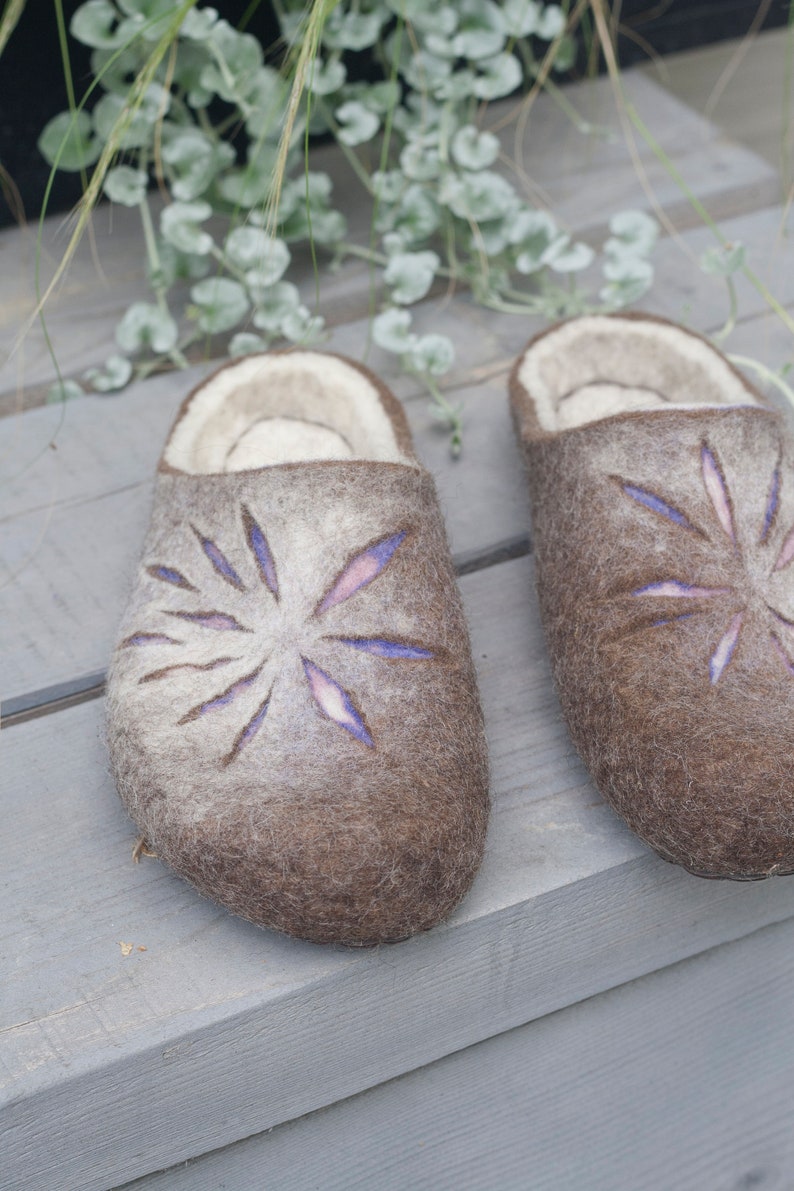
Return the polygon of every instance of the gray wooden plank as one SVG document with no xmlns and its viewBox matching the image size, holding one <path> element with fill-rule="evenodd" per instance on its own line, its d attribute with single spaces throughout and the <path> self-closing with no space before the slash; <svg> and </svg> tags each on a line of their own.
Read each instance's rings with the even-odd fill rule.
<svg viewBox="0 0 794 1191">
<path fill-rule="evenodd" d="M 787 921 L 481 1043 L 348 1100 L 228 1148 L 127 1185 L 128 1191 L 257 1191 L 289 1187 L 291 1191 L 353 1191 L 377 1186 L 380 1191 L 597 1191 L 704 1191 L 744 1191 L 790 1187 L 794 1162 L 793 1099 L 790 1074 L 794 1056 L 794 924 Z"/>
<path fill-rule="evenodd" d="M 578 233 L 600 239 L 609 213 L 633 205 L 649 205 L 627 145 L 608 78 L 569 87 L 567 95 L 599 133 L 585 137 L 550 96 L 541 95 L 535 104 L 524 143 L 524 189 Z M 84 240 L 67 275 L 46 308 L 47 326 L 61 373 L 78 378 L 87 367 L 101 363 L 113 349 L 113 330 L 129 303 L 148 296 L 137 211 L 103 205 L 94 214 L 92 238 Z M 774 169 L 747 149 L 726 142 L 705 120 L 641 73 L 627 72 L 626 93 L 655 132 L 659 141 L 678 165 L 690 188 L 721 218 L 781 201 Z M 57 375 L 41 328 L 36 322 L 20 344 L 18 335 L 35 306 L 34 275 L 37 228 L 6 230 L 0 234 L 0 254 L 11 289 L 0 309 L 0 393 L 4 410 L 22 410 L 40 402 L 43 390 Z M 337 273 L 321 275 L 320 306 L 334 326 L 363 316 L 370 303 L 370 279 L 367 267 L 352 258 Z M 344 193 L 352 241 L 367 242 L 368 201 L 340 154 L 328 146 L 313 153 L 312 168 L 327 170 L 333 177 L 337 194 Z M 680 228 L 692 226 L 698 219 L 646 144 L 639 143 L 636 151 L 658 200 Z M 69 222 L 60 216 L 45 221 L 42 245 L 42 283 L 47 284 L 68 242 Z M 515 178 L 515 123 L 506 122 L 507 104 L 498 104 L 491 111 L 505 149 L 500 168 Z M 309 254 L 298 249 L 291 274 L 312 306 L 316 288 Z"/>
<path fill-rule="evenodd" d="M 462 582 L 482 691 L 491 748 L 494 813 L 484 866 L 469 896 L 448 922 L 424 937 L 363 953 L 313 947 L 258 930 L 205 902 L 153 860 L 134 867 L 129 857 L 135 833 L 112 792 L 102 740 L 101 703 L 95 702 L 14 728 L 3 735 L 2 795 L 6 828 L 7 909 L 2 927 L 4 952 L 9 958 L 0 1056 L 5 1074 L 5 1170 L 31 1187 L 100 1188 L 157 1170 L 305 1114 L 476 1042 L 794 913 L 794 882 L 703 882 L 651 856 L 599 800 L 571 749 L 551 688 L 540 631 L 529 595 L 531 560 L 521 559 L 465 577 Z"/>
</svg>

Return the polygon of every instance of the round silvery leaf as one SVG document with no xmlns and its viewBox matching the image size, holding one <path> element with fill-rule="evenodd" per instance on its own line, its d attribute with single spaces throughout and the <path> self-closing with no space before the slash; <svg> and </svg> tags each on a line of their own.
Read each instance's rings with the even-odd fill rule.
<svg viewBox="0 0 794 1191">
<path fill-rule="evenodd" d="M 401 89 L 396 80 L 384 80 L 376 83 L 363 85 L 354 97 L 370 110 L 382 116 L 393 110 L 401 102 Z"/>
<path fill-rule="evenodd" d="M 607 258 L 603 265 L 604 277 L 609 281 L 620 283 L 644 283 L 646 290 L 653 278 L 653 266 L 644 258 L 621 255 Z"/>
<path fill-rule="evenodd" d="M 321 64 L 316 61 L 309 77 L 308 87 L 315 94 L 321 96 L 330 95 L 341 89 L 345 82 L 347 73 L 344 64 L 338 60 L 331 60 Z"/>
<path fill-rule="evenodd" d="M 212 8 L 193 8 L 186 14 L 179 31 L 180 36 L 193 41 L 205 41 L 210 35 L 211 31 L 218 19 L 218 12 Z"/>
<path fill-rule="evenodd" d="M 92 368 L 86 371 L 84 378 L 97 392 L 112 392 L 123 388 L 129 381 L 133 371 L 131 362 L 125 357 L 114 354 L 107 359 L 103 369 Z"/>
<path fill-rule="evenodd" d="M 105 177 L 103 184 L 103 189 L 106 195 L 113 201 L 129 207 L 137 206 L 144 199 L 147 189 L 148 177 L 146 173 L 128 166 L 121 165 L 109 170 Z"/>
<path fill-rule="evenodd" d="M 517 201 L 516 193 L 510 184 L 498 175 L 485 171 L 476 173 L 466 172 L 457 177 L 449 176 L 442 184 L 439 195 L 440 201 L 449 207 L 453 214 L 468 221 L 499 219 L 514 209 Z"/>
<path fill-rule="evenodd" d="M 88 0 L 75 11 L 70 22 L 70 32 L 75 39 L 85 45 L 97 48 L 115 49 L 121 44 L 114 28 L 118 19 L 118 13 L 109 0 Z"/>
<path fill-rule="evenodd" d="M 90 59 L 91 71 L 105 90 L 124 96 L 128 94 L 134 78 L 142 65 L 142 56 L 134 49 L 114 50 L 97 48 L 92 51 Z"/>
<path fill-rule="evenodd" d="M 374 342 L 382 348 L 393 353 L 402 354 L 410 350 L 417 340 L 417 336 L 410 332 L 412 317 L 408 311 L 397 309 L 387 309 L 375 317 L 372 324 L 372 337 Z"/>
<path fill-rule="evenodd" d="M 101 143 L 91 135 L 91 119 L 86 112 L 78 112 L 73 116 L 68 112 L 58 114 L 46 124 L 37 142 L 38 149 L 49 164 L 65 171 L 76 172 L 95 162 L 101 153 Z"/>
<path fill-rule="evenodd" d="M 229 166 L 235 159 L 234 149 L 225 142 L 214 142 L 197 128 L 186 127 L 168 140 L 162 150 L 163 159 L 171 168 L 173 176 L 171 190 L 174 198 L 184 202 L 189 202 L 197 198 L 207 190 L 218 173 Z"/>
<path fill-rule="evenodd" d="M 252 321 L 257 328 L 274 333 L 279 330 L 284 319 L 299 308 L 301 304 L 300 293 L 294 284 L 281 281 L 273 285 L 262 289 L 258 295 Z"/>
<path fill-rule="evenodd" d="M 153 42 L 158 40 L 166 33 L 170 19 L 178 6 L 179 0 L 118 0 L 119 6 L 128 16 L 120 25 L 119 30 L 124 32 L 125 37 L 129 37 L 132 30 L 141 35 L 146 41 Z"/>
<path fill-rule="evenodd" d="M 438 176 L 441 170 L 441 165 L 437 145 L 424 145 L 420 139 L 406 145 L 401 152 L 399 161 L 403 174 L 409 179 L 416 181 L 427 181 Z"/>
<path fill-rule="evenodd" d="M 253 208 L 263 203 L 269 195 L 272 181 L 272 170 L 278 151 L 273 148 L 270 155 L 261 154 L 257 161 L 240 170 L 231 171 L 218 180 L 218 190 L 221 196 L 234 206 L 244 208 Z M 285 204 L 284 199 L 288 197 L 285 186 L 279 211 L 283 211 Z"/>
<path fill-rule="evenodd" d="M 511 53 L 503 53 L 478 63 L 480 71 L 471 89 L 478 98 L 489 100 L 509 95 L 521 85 L 522 73 L 518 60 Z"/>
<path fill-rule="evenodd" d="M 392 230 L 399 234 L 407 243 L 414 244 L 422 243 L 437 230 L 441 223 L 441 213 L 434 199 L 419 185 L 414 183 L 405 191 L 397 208 L 391 226 Z"/>
<path fill-rule="evenodd" d="M 313 316 L 307 307 L 300 305 L 297 309 L 286 315 L 281 324 L 281 334 L 291 342 L 309 345 L 317 342 L 321 339 L 324 328 L 324 319 L 320 316 Z"/>
<path fill-rule="evenodd" d="M 529 36 L 536 32 L 541 16 L 542 6 L 534 0 L 504 0 L 502 7 L 502 17 L 506 31 L 511 37 L 524 37 Z"/>
<path fill-rule="evenodd" d="M 441 33 L 448 36 L 454 32 L 457 26 L 458 15 L 453 5 L 446 3 L 429 3 L 425 0 L 386 0 L 388 6 L 396 16 L 404 20 L 417 31 L 425 33 L 430 32 Z"/>
<path fill-rule="evenodd" d="M 246 97 L 250 89 L 256 85 L 258 73 L 263 64 L 263 54 L 261 45 L 253 35 L 238 32 L 226 20 L 219 20 L 214 24 L 206 43 L 214 56 L 201 72 L 200 85 L 205 89 L 213 92 L 230 103 Z"/>
<path fill-rule="evenodd" d="M 138 148 L 148 146 L 152 138 L 152 131 L 158 117 L 158 107 L 143 102 L 137 110 L 130 112 L 123 97 L 112 93 L 103 96 L 93 110 L 92 116 L 96 133 L 103 142 L 110 140 L 116 126 L 120 125 L 122 130 L 118 139 L 119 148 L 124 149 Z"/>
<path fill-rule="evenodd" d="M 586 269 L 594 260 L 595 254 L 592 248 L 580 241 L 561 251 L 550 256 L 548 262 L 552 270 L 559 273 L 572 273 Z"/>
<path fill-rule="evenodd" d="M 156 286 L 164 285 L 168 287 L 178 280 L 197 280 L 207 275 L 211 267 L 211 257 L 204 255 L 202 256 L 180 252 L 165 240 L 159 237 L 157 246 L 160 266 L 158 271 L 148 270 L 150 283 Z"/>
<path fill-rule="evenodd" d="M 251 139 L 260 145 L 268 138 L 276 144 L 279 140 L 286 96 L 286 82 L 278 72 L 270 66 L 263 66 L 255 74 L 246 90 L 245 99 L 248 111 L 246 118 L 246 129 Z M 249 161 L 251 157 L 251 149 L 249 145 Z"/>
<path fill-rule="evenodd" d="M 208 203 L 201 201 L 195 202 L 174 202 L 163 210 L 160 217 L 160 227 L 163 237 L 179 251 L 199 255 L 206 255 L 211 251 L 214 243 L 211 235 L 198 226 L 212 215 L 212 208 Z"/>
<path fill-rule="evenodd" d="M 234 335 L 229 344 L 228 352 L 231 357 L 239 357 L 266 351 L 268 347 L 268 343 L 258 335 L 250 332 L 239 332 Z"/>
<path fill-rule="evenodd" d="M 499 139 L 491 133 L 484 131 L 480 131 L 473 125 L 466 125 L 458 130 L 453 138 L 451 147 L 453 157 L 458 164 L 471 171 L 477 171 L 491 165 L 497 158 L 500 148 Z"/>
<path fill-rule="evenodd" d="M 436 334 L 429 334 L 420 338 L 411 347 L 408 352 L 408 365 L 419 373 L 427 373 L 433 376 L 440 376 L 448 372 L 454 362 L 455 354 L 453 343 L 448 337 Z"/>
<path fill-rule="evenodd" d="M 72 399 L 86 395 L 84 390 L 80 384 L 73 380 L 64 380 L 56 382 L 47 390 L 46 397 L 46 403 L 51 404 L 65 402 Z"/>
<path fill-rule="evenodd" d="M 393 203 L 398 201 L 405 188 L 405 180 L 400 171 L 393 170 L 389 171 L 377 171 L 372 174 L 371 178 L 374 194 L 381 203 Z"/>
<path fill-rule="evenodd" d="M 559 235 L 559 228 L 553 217 L 547 211 L 524 208 L 516 213 L 510 225 L 509 234 L 510 243 L 524 245 L 532 242 L 539 244 L 538 255 Z"/>
<path fill-rule="evenodd" d="M 458 6 L 458 23 L 457 32 L 451 42 L 455 56 L 473 61 L 494 56 L 502 50 L 506 39 L 506 31 L 500 8 L 490 0 L 464 0 Z"/>
<path fill-rule="evenodd" d="M 196 309 L 191 315 L 196 318 L 199 328 L 210 335 L 229 331 L 242 320 L 249 310 L 249 302 L 245 289 L 240 283 L 227 278 L 213 277 L 199 282 L 190 289 L 190 297 Z"/>
<path fill-rule="evenodd" d="M 340 126 L 337 136 L 340 141 L 349 146 L 355 146 L 369 141 L 377 132 L 380 126 L 380 121 L 378 116 L 363 106 L 360 102 L 351 101 L 343 104 L 335 111 L 334 115 Z"/>
<path fill-rule="evenodd" d="M 433 92 L 436 86 L 448 78 L 452 70 L 451 64 L 449 60 L 436 57 L 425 50 L 420 50 L 408 58 L 402 72 L 407 83 L 421 93 L 428 91 Z"/>
<path fill-rule="evenodd" d="M 474 72 L 466 67 L 455 71 L 444 79 L 437 82 L 434 88 L 434 96 L 443 101 L 459 101 L 467 99 L 472 95 L 476 76 Z"/>
<path fill-rule="evenodd" d="M 235 228 L 228 236 L 224 249 L 224 254 L 233 265 L 243 270 L 256 270 L 260 285 L 272 285 L 282 277 L 290 262 L 290 252 L 282 240 L 273 238 L 261 228 L 250 226 Z"/>
<path fill-rule="evenodd" d="M 648 280 L 639 279 L 611 282 L 600 290 L 599 295 L 602 301 L 611 309 L 621 309 L 639 300 L 647 291 L 651 283 L 652 278 Z"/>
<path fill-rule="evenodd" d="M 440 259 L 436 253 L 431 251 L 413 253 L 398 252 L 391 257 L 383 275 L 384 282 L 391 288 L 390 298 L 399 305 L 409 305 L 423 298 L 431 287 L 436 271 L 440 265 Z"/>
<path fill-rule="evenodd" d="M 743 267 L 745 262 L 745 247 L 741 242 L 731 244 L 711 247 L 702 254 L 699 261 L 700 267 L 708 274 L 726 277 L 732 275 Z"/>
<path fill-rule="evenodd" d="M 125 313 L 115 332 L 116 341 L 125 352 L 133 353 L 142 349 L 150 348 L 159 353 L 169 352 L 176 344 L 178 336 L 178 326 L 168 312 L 164 312 L 156 305 L 143 302 L 136 302 Z"/>
<path fill-rule="evenodd" d="M 544 40 L 551 41 L 562 35 L 566 26 L 566 17 L 560 5 L 549 4 L 544 7 L 535 30 L 536 35 Z"/>
<path fill-rule="evenodd" d="M 372 45 L 377 41 L 382 26 L 387 15 L 381 7 L 369 13 L 351 12 L 344 12 L 341 5 L 333 10 L 327 21 L 323 30 L 323 43 L 332 49 L 359 51 Z"/>
<path fill-rule="evenodd" d="M 646 255 L 654 248 L 659 232 L 659 226 L 656 220 L 643 211 L 635 210 L 628 210 L 614 214 L 608 223 L 613 238 L 621 243 L 616 245 L 609 241 L 604 249 L 619 251 L 621 246 L 631 249 L 636 255 Z"/>
</svg>

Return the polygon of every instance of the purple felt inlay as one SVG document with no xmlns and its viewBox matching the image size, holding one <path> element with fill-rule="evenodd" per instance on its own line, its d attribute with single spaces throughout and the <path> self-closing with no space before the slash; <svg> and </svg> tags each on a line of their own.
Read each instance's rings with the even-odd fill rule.
<svg viewBox="0 0 794 1191">
<path fill-rule="evenodd" d="M 341 643 L 357 650 L 369 653 L 379 657 L 403 659 L 428 659 L 434 656 L 431 651 L 421 647 L 377 638 L 337 638 Z"/>
<path fill-rule="evenodd" d="M 696 614 L 693 612 L 688 612 L 682 614 L 654 621 L 651 627 L 658 627 L 677 622 L 691 617 Z"/>
<path fill-rule="evenodd" d="M 167 614 L 196 624 L 200 627 L 220 631 L 235 631 L 248 632 L 252 631 L 243 626 L 232 616 L 218 612 L 211 611 L 190 612 L 174 611 Z"/>
<path fill-rule="evenodd" d="M 183 589 L 195 590 L 194 586 L 178 571 L 172 568 L 164 566 L 152 566 L 148 568 L 148 572 L 151 576 Z"/>
<path fill-rule="evenodd" d="M 737 613 L 733 618 L 728 628 L 720 640 L 710 661 L 709 666 L 710 678 L 712 685 L 718 681 L 732 657 L 739 638 L 743 617 L 743 613 Z"/>
<path fill-rule="evenodd" d="M 221 657 L 207 663 L 179 663 L 165 667 L 150 673 L 139 679 L 139 683 L 145 683 L 162 679 L 179 672 L 202 672 L 224 667 L 234 661 L 239 661 L 239 658 Z"/>
<path fill-rule="evenodd" d="M 794 528 L 792 528 L 785 539 L 773 570 L 778 571 L 789 565 L 794 557 Z"/>
<path fill-rule="evenodd" d="M 274 596 L 278 597 L 279 592 L 275 562 L 264 533 L 261 528 L 247 509 L 243 509 L 243 516 L 244 524 L 247 540 L 254 555 L 261 578 Z"/>
<path fill-rule="evenodd" d="M 760 539 L 761 544 L 765 543 L 774 520 L 779 501 L 780 479 L 779 469 L 777 467 L 773 473 Z"/>
<path fill-rule="evenodd" d="M 347 600 L 359 590 L 373 581 L 387 565 L 406 536 L 406 531 L 403 531 L 384 539 L 357 555 L 347 564 L 321 602 L 317 610 L 319 615 L 332 607 Z"/>
<path fill-rule="evenodd" d="M 703 446 L 701 453 L 703 478 L 705 487 L 722 527 L 731 540 L 736 541 L 729 495 L 725 481 L 715 457 L 708 447 Z"/>
<path fill-rule="evenodd" d="M 227 688 L 224 691 L 194 708 L 183 717 L 180 723 L 187 723 L 209 712 L 214 711 L 229 705 L 244 691 L 249 688 L 257 678 L 260 672 L 260 667 L 256 671 L 238 680 Z"/>
<path fill-rule="evenodd" d="M 774 633 L 770 633 L 770 638 L 775 650 L 790 674 L 794 676 L 794 664 L 789 657 L 782 643 Z"/>
<path fill-rule="evenodd" d="M 655 494 L 631 484 L 623 484 L 623 489 L 626 494 L 639 503 L 679 525 L 690 530 L 694 528 L 684 514 Z"/>
<path fill-rule="evenodd" d="M 343 728 L 368 747 L 374 747 L 374 743 L 360 715 L 354 706 L 347 692 L 317 666 L 306 658 L 302 658 L 304 670 L 312 696 L 324 715 Z"/>
<path fill-rule="evenodd" d="M 648 585 L 633 592 L 634 596 L 650 595 L 659 597 L 696 599 L 703 598 L 711 598 L 727 593 L 730 588 L 706 588 L 673 580 L 669 580 Z"/>
<path fill-rule="evenodd" d="M 126 638 L 122 643 L 123 647 L 153 644 L 179 644 L 178 641 L 164 634 L 154 633 L 136 633 Z"/>
<path fill-rule="evenodd" d="M 214 568 L 225 580 L 238 589 L 243 590 L 243 583 L 239 576 L 216 544 L 198 534 L 203 550 Z"/>
<path fill-rule="evenodd" d="M 227 764 L 232 761 L 247 744 L 252 740 L 259 730 L 265 720 L 269 707 L 270 698 L 268 697 L 241 732 L 236 741 L 226 761 Z"/>
</svg>

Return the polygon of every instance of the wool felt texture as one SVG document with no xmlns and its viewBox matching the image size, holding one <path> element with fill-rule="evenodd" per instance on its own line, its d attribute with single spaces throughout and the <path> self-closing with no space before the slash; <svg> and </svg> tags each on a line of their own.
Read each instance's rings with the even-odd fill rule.
<svg viewBox="0 0 794 1191">
<path fill-rule="evenodd" d="M 511 372 L 511 405 L 526 460 L 531 497 L 538 594 L 556 688 L 574 743 L 602 794 L 635 832 L 663 857 L 703 877 L 753 879 L 794 872 L 794 447 L 779 416 L 709 343 L 685 329 L 649 316 L 620 315 L 573 319 L 532 340 Z"/>
<path fill-rule="evenodd" d="M 168 439 L 158 471 L 151 524 L 109 675 L 108 732 L 113 771 L 121 798 L 154 852 L 202 892 L 248 920 L 307 940 L 361 945 L 398 940 L 431 927 L 446 916 L 467 892 L 482 859 L 488 812 L 487 749 L 467 631 L 433 479 L 417 462 L 402 407 L 374 376 L 350 361 L 320 353 L 290 351 L 228 364 L 189 396 Z"/>
</svg>

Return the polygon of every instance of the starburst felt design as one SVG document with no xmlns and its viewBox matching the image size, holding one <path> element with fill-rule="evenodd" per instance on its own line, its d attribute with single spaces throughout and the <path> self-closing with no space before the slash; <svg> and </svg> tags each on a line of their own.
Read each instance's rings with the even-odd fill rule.
<svg viewBox="0 0 794 1191">
<path fill-rule="evenodd" d="M 646 585 L 631 592 L 632 597 L 678 599 L 685 603 L 687 610 L 678 615 L 664 617 L 653 622 L 651 628 L 688 620 L 706 605 L 729 598 L 735 607 L 740 594 L 732 586 L 710 587 L 687 583 L 673 577 Z M 741 556 L 731 495 L 716 454 L 707 443 L 702 443 L 700 453 L 701 479 L 716 517 L 718 537 L 731 553 L 743 562 L 750 578 L 746 562 Z M 732 611 L 709 659 L 708 669 L 711 685 L 718 684 L 734 655 L 748 612 L 746 605 L 737 611 Z M 653 492 L 630 483 L 619 481 L 627 497 L 678 527 L 681 531 L 712 539 L 693 523 L 684 512 Z M 755 545 L 760 548 L 762 555 L 770 551 L 772 531 L 775 525 L 780 504 L 782 479 L 779 462 L 773 470 L 768 487 L 764 513 Z M 794 623 L 771 605 L 761 591 L 763 606 L 769 619 L 768 636 L 770 647 L 790 675 L 794 675 L 794 664 L 784 643 L 785 632 L 794 628 Z M 767 579 L 791 564 L 794 559 L 794 526 L 785 537 L 772 565 L 765 565 Z M 757 586 L 758 579 L 749 583 L 751 589 Z"/>
<path fill-rule="evenodd" d="M 240 728 L 224 761 L 228 766 L 251 743 L 264 724 L 289 651 L 297 652 L 308 691 L 321 714 L 369 749 L 376 744 L 354 697 L 309 656 L 317 642 L 332 640 L 358 653 L 393 662 L 413 662 L 434 659 L 435 652 L 421 644 L 396 639 L 324 632 L 324 618 L 330 610 L 345 603 L 380 576 L 408 536 L 404 529 L 381 538 L 353 554 L 308 615 L 284 607 L 275 559 L 265 533 L 248 508 L 241 507 L 245 565 L 236 566 L 213 540 L 191 527 L 204 561 L 204 586 L 209 579 L 221 606 L 224 591 L 231 589 L 244 596 L 262 592 L 253 627 L 223 606 L 158 609 L 182 626 L 182 636 L 160 631 L 136 630 L 121 643 L 123 647 L 156 647 L 171 656 L 175 648 L 188 656 L 152 670 L 141 677 L 139 683 L 158 682 L 189 671 L 198 674 L 247 664 L 246 671 L 190 708 L 178 722 L 186 724 L 229 707 L 248 692 L 260 687 L 264 696 Z M 207 600 L 201 586 L 170 565 L 151 565 L 146 570 L 153 579 L 189 594 L 195 604 Z M 223 644 L 217 654 L 205 660 L 206 642 L 218 635 Z"/>
</svg>

